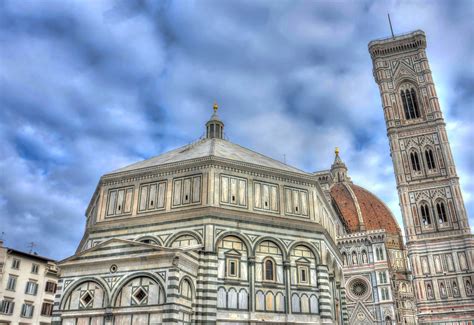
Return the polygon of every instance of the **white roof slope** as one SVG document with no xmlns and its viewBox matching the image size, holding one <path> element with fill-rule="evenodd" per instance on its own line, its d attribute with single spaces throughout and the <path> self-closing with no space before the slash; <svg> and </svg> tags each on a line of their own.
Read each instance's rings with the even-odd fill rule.
<svg viewBox="0 0 474 325">
<path fill-rule="evenodd" d="M 278 161 L 238 145 L 222 139 L 214 138 L 206 138 L 196 142 L 173 150 L 163 154 L 116 170 L 109 173 L 110 174 L 125 172 L 177 162 L 211 156 L 238 161 L 291 172 L 298 173 L 302 173 L 306 174 L 306 172 L 290 166 Z"/>
</svg>

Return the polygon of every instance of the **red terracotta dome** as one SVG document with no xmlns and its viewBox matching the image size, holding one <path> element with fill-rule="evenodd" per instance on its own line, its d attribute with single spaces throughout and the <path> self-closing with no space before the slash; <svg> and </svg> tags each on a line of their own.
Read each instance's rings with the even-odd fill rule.
<svg viewBox="0 0 474 325">
<path fill-rule="evenodd" d="M 340 182 L 333 185 L 330 192 L 334 206 L 346 223 L 348 232 L 355 232 L 367 230 L 374 230 L 385 229 L 388 234 L 400 235 L 400 229 L 394 217 L 386 205 L 372 193 L 361 187 L 348 182 Z"/>
</svg>

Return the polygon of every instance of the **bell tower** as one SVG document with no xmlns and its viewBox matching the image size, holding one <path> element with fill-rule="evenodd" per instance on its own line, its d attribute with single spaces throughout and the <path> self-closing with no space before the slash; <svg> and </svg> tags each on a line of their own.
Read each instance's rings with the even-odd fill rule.
<svg viewBox="0 0 474 325">
<path fill-rule="evenodd" d="M 474 241 L 469 228 L 468 219 L 445 127 L 445 123 L 438 99 L 426 53 L 426 37 L 423 31 L 418 30 L 407 34 L 369 42 L 369 50 L 373 64 L 373 75 L 379 87 L 396 180 L 409 256 L 413 271 L 414 286 L 417 298 L 418 316 L 421 324 L 442 322 L 446 324 L 474 319 L 474 298 L 472 285 L 474 278 Z"/>
</svg>

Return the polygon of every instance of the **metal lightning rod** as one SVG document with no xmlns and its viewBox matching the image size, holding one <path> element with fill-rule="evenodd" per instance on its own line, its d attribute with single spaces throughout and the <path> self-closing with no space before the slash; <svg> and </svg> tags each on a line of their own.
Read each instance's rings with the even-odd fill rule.
<svg viewBox="0 0 474 325">
<path fill-rule="evenodd" d="M 390 15 L 388 12 L 388 19 L 391 32 L 392 36 L 392 38 L 395 38 L 392 25 L 390 17 Z"/>
</svg>

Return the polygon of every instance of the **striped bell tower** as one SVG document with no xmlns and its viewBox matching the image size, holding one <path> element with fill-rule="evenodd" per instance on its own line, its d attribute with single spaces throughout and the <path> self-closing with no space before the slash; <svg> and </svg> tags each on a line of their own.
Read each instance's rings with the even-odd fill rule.
<svg viewBox="0 0 474 325">
<path fill-rule="evenodd" d="M 473 271 L 474 263 L 474 241 L 469 226 L 458 178 L 445 127 L 445 123 L 437 95 L 426 53 L 426 37 L 423 31 L 418 30 L 410 33 L 369 42 L 369 50 L 373 64 L 373 75 L 379 87 L 398 191 L 410 261 L 413 271 L 414 286 L 416 294 L 419 324 L 461 324 L 474 319 Z"/>
</svg>

